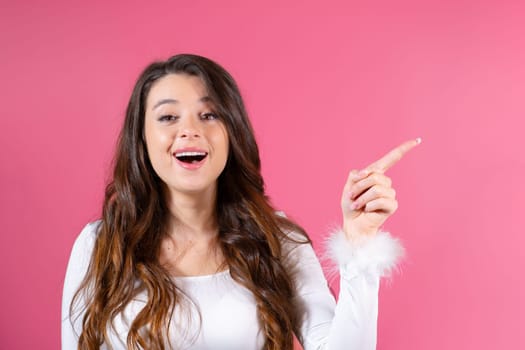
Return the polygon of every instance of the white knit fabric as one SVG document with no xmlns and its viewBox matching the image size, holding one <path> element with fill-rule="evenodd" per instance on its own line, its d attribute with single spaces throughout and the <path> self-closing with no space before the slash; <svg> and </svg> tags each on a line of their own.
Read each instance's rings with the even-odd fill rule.
<svg viewBox="0 0 525 350">
<path fill-rule="evenodd" d="M 337 303 L 330 291 L 317 256 L 309 244 L 286 243 L 282 248 L 286 253 L 286 260 L 292 270 L 296 288 L 296 297 L 293 301 L 301 312 L 302 317 L 298 336 L 305 350 L 353 350 L 373 350 L 376 346 L 378 306 L 379 277 L 392 271 L 403 250 L 398 241 L 384 232 L 351 244 L 347 242 L 342 232 L 336 232 L 330 239 L 329 250 L 341 268 L 341 286 Z M 237 284 L 226 270 L 215 275 L 175 278 L 174 281 L 194 303 L 196 309 L 184 309 L 176 308 L 170 335 L 171 343 L 181 349 L 253 350 L 261 349 L 264 341 L 258 321 L 255 299 L 249 290 Z M 69 314 L 69 308 L 73 296 L 85 275 L 96 238 L 98 224 L 88 224 L 76 240 L 67 269 L 62 304 L 62 350 L 76 349 L 81 326 L 82 314 L 85 300 L 79 298 L 80 304 L 75 306 L 73 318 Z M 129 324 L 143 307 L 147 295 L 140 294 L 114 321 L 114 328 L 108 330 L 113 349 L 126 349 L 126 340 Z M 108 349 L 106 343 L 100 349 Z"/>
</svg>

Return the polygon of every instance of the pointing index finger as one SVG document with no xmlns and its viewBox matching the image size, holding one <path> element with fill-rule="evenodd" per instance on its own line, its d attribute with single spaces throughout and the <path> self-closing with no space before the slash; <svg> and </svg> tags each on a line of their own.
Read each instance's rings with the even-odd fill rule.
<svg viewBox="0 0 525 350">
<path fill-rule="evenodd" d="M 410 150 L 416 146 L 421 143 L 421 137 L 416 139 L 410 140 L 405 142 L 388 152 L 388 153 L 378 160 L 369 165 L 366 169 L 370 170 L 374 170 L 383 173 L 385 172 L 395 164 Z"/>
</svg>

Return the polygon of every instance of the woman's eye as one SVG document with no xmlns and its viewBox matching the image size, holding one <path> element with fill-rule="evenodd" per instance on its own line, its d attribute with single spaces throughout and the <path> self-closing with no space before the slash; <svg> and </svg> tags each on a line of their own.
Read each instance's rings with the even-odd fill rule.
<svg viewBox="0 0 525 350">
<path fill-rule="evenodd" d="M 212 113 L 204 113 L 201 115 L 201 119 L 208 120 L 213 120 L 218 119 L 218 116 L 216 114 Z"/>
<path fill-rule="evenodd" d="M 163 115 L 157 120 L 162 121 L 175 121 L 178 117 L 174 115 Z"/>
</svg>

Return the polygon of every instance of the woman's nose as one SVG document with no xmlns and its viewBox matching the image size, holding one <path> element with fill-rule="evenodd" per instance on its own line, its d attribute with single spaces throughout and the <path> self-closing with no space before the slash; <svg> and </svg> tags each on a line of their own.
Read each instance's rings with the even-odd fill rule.
<svg viewBox="0 0 525 350">
<path fill-rule="evenodd" d="M 179 137 L 184 138 L 189 138 L 200 137 L 201 132 L 198 123 L 194 118 L 195 117 L 188 117 L 183 119 L 181 124 L 181 128 L 179 133 Z"/>
</svg>

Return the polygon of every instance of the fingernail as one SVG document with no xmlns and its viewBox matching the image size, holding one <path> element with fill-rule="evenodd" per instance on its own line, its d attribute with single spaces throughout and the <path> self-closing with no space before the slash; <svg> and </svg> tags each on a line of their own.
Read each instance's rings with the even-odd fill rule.
<svg viewBox="0 0 525 350">
<path fill-rule="evenodd" d="M 358 175 L 363 177 L 368 175 L 369 172 L 366 168 L 365 170 L 361 170 Z"/>
<path fill-rule="evenodd" d="M 417 137 L 419 138 L 415 138 L 417 139 L 415 140 L 417 144 L 420 144 L 422 141 L 421 137 Z"/>
<path fill-rule="evenodd" d="M 349 192 L 348 193 L 348 198 L 352 199 L 354 195 L 355 194 L 351 191 Z"/>
<path fill-rule="evenodd" d="M 354 201 L 351 205 L 351 209 L 354 210 L 358 208 L 359 204 L 357 201 L 355 203 Z"/>
</svg>

